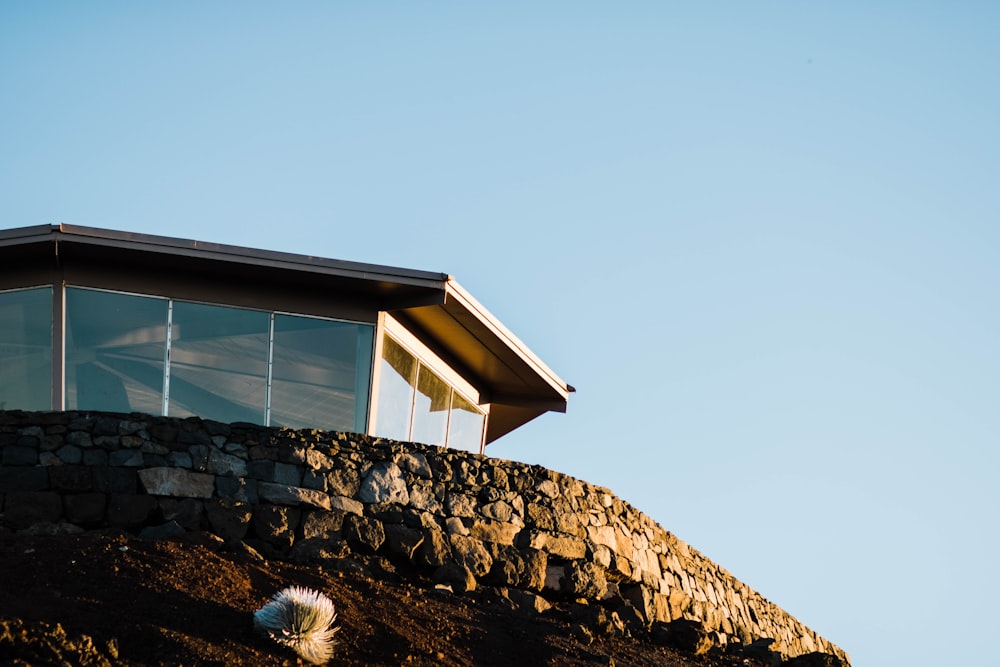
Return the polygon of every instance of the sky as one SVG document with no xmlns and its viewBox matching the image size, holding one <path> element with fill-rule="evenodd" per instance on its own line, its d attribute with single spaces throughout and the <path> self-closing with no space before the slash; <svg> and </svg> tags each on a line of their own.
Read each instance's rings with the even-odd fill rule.
<svg viewBox="0 0 1000 667">
<path fill-rule="evenodd" d="M 450 273 L 576 390 L 566 414 L 547 414 L 488 447 L 491 455 L 539 464 L 608 488 L 850 654 L 855 667 L 967 665 L 995 654 L 1000 441 L 1000 186 L 1000 3 L 971 1 L 543 2 L 6 2 L 0 4 L 0 229 L 61 222 Z"/>
</svg>

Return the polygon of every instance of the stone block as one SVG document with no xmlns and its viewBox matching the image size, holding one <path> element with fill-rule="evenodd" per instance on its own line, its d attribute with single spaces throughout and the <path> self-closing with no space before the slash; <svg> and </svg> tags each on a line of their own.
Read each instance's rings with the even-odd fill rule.
<svg viewBox="0 0 1000 667">
<path fill-rule="evenodd" d="M 575 561 L 567 564 L 562 582 L 562 592 L 572 597 L 593 600 L 601 600 L 607 592 L 607 583 L 604 572 L 600 567 L 593 563 L 581 561 Z"/>
<path fill-rule="evenodd" d="M 438 584 L 444 584 L 450 587 L 453 592 L 459 594 L 474 591 L 477 585 L 475 577 L 471 570 L 461 564 L 453 563 L 446 563 L 436 569 L 432 576 L 433 583 Z"/>
<path fill-rule="evenodd" d="M 205 501 L 205 510 L 206 516 L 213 532 L 227 543 L 238 542 L 244 539 L 248 531 L 253 514 L 251 504 L 244 502 L 236 501 L 229 499 L 216 499 Z"/>
<path fill-rule="evenodd" d="M 493 558 L 484 547 L 481 541 L 475 538 L 452 534 L 448 536 L 454 561 L 466 567 L 477 577 L 485 576 L 492 567 Z"/>
<path fill-rule="evenodd" d="M 304 539 L 320 538 L 325 539 L 331 539 L 340 537 L 344 522 L 345 513 L 336 511 L 312 511 L 306 513 L 302 521 L 302 531 Z"/>
<path fill-rule="evenodd" d="M 157 508 L 156 499 L 149 495 L 127 494 L 112 494 L 108 506 L 108 522 L 111 527 L 116 528 L 131 529 L 145 524 Z"/>
<path fill-rule="evenodd" d="M 9 527 L 15 529 L 23 529 L 37 523 L 52 523 L 58 521 L 62 515 L 62 497 L 55 492 L 41 491 L 11 491 L 6 494 L 3 521 Z"/>
<path fill-rule="evenodd" d="M 441 530 L 434 528 L 426 528 L 421 531 L 424 539 L 417 551 L 417 561 L 422 564 L 434 567 L 437 567 L 451 561 L 452 555 L 449 541 L 447 535 Z"/>
<path fill-rule="evenodd" d="M 77 465 L 64 465 L 62 466 L 54 466 L 49 468 L 50 486 L 54 491 L 84 492 L 93 490 L 93 484 L 91 468 Z"/>
<path fill-rule="evenodd" d="M 274 483 L 279 484 L 296 487 L 301 485 L 302 476 L 302 472 L 299 466 L 291 463 L 283 463 L 279 462 L 274 464 Z"/>
<path fill-rule="evenodd" d="M 199 473 L 186 470 L 166 467 L 157 467 L 138 470 L 138 476 L 146 492 L 151 495 L 197 498 L 212 498 L 215 486 L 215 478 L 212 474 Z"/>
<path fill-rule="evenodd" d="M 386 539 L 386 544 L 390 552 L 403 557 L 408 560 L 413 560 L 417 551 L 424 539 L 422 533 L 418 529 L 412 528 L 402 525 L 395 525 L 391 524 L 384 527 Z"/>
<path fill-rule="evenodd" d="M 547 570 L 547 555 L 543 552 L 532 550 L 521 550 L 514 547 L 501 547 L 496 550 L 490 571 L 484 580 L 502 586 L 507 586 L 525 590 L 539 591 L 544 587 Z"/>
<path fill-rule="evenodd" d="M 17 467 L 0 467 L 0 491 L 43 491 L 49 488 L 49 468 L 38 466 L 19 466 Z"/>
<path fill-rule="evenodd" d="M 247 462 L 236 456 L 223 453 L 215 448 L 209 450 L 207 461 L 207 472 L 212 474 L 225 476 L 244 477 L 247 475 Z"/>
<path fill-rule="evenodd" d="M 133 450 L 116 450 L 109 453 L 109 465 L 119 467 L 141 467 L 144 463 L 144 456 L 141 451 Z"/>
<path fill-rule="evenodd" d="M 374 465 L 362 481 L 357 495 L 361 501 L 367 503 L 374 503 L 389 502 L 407 506 L 409 502 L 409 495 L 405 480 L 399 467 L 391 462 L 384 461 Z"/>
<path fill-rule="evenodd" d="M 84 449 L 82 455 L 82 464 L 88 466 L 107 466 L 109 462 L 108 452 L 98 449 Z"/>
<path fill-rule="evenodd" d="M 253 510 L 253 526 L 256 536 L 268 544 L 283 550 L 289 549 L 294 541 L 294 536 L 301 517 L 301 511 L 296 507 L 269 505 L 258 505 Z"/>
<path fill-rule="evenodd" d="M 516 536 L 520 533 L 521 529 L 519 526 L 509 523 L 504 523 L 497 521 L 474 520 L 469 528 L 469 534 L 473 537 L 482 541 L 506 545 L 513 545 Z"/>
<path fill-rule="evenodd" d="M 343 533 L 345 539 L 352 548 L 365 553 L 376 553 L 385 541 L 385 531 L 382 523 L 370 517 L 352 515 L 347 517 L 344 524 Z"/>
<path fill-rule="evenodd" d="M 275 462 L 270 460 L 252 460 L 247 463 L 247 476 L 251 478 L 263 481 L 274 482 L 274 472 Z"/>
<path fill-rule="evenodd" d="M 92 468 L 94 490 L 105 493 L 115 493 L 134 494 L 138 488 L 138 479 L 136 470 L 131 468 L 115 467 L 101 468 Z"/>
<path fill-rule="evenodd" d="M 65 518 L 74 524 L 86 525 L 98 524 L 104 521 L 107 504 L 107 496 L 102 493 L 83 493 L 63 496 Z"/>
<path fill-rule="evenodd" d="M 332 470 L 326 474 L 326 484 L 328 493 L 349 498 L 353 498 L 357 493 L 361 483 L 361 479 L 358 475 L 358 471 L 351 468 L 339 468 L 335 470 Z"/>
<path fill-rule="evenodd" d="M 426 458 L 423 453 L 406 451 L 396 457 L 396 464 L 402 469 L 418 477 L 429 480 L 432 479 L 432 472 Z"/>
<path fill-rule="evenodd" d="M 202 500 L 191 498 L 175 499 L 177 498 L 160 497 L 158 501 L 159 508 L 164 521 L 174 521 L 187 530 L 196 531 L 201 528 L 204 514 L 204 504 Z"/>
<path fill-rule="evenodd" d="M 0 458 L 0 462 L 5 466 L 33 466 L 38 464 L 38 450 L 34 447 L 30 447 L 14 445 L 4 447 Z"/>
<path fill-rule="evenodd" d="M 281 505 L 291 505 L 295 506 L 305 504 L 322 509 L 331 510 L 332 506 L 328 495 L 319 491 L 298 487 L 260 481 L 257 486 L 259 498 L 263 501 Z"/>
<path fill-rule="evenodd" d="M 356 515 L 362 515 L 364 512 L 364 504 L 350 498 L 339 496 L 330 496 L 330 509 Z"/>
<path fill-rule="evenodd" d="M 82 451 L 80 448 L 70 445 L 65 445 L 55 451 L 56 455 L 65 463 L 70 464 L 79 464 L 82 460 Z"/>
</svg>

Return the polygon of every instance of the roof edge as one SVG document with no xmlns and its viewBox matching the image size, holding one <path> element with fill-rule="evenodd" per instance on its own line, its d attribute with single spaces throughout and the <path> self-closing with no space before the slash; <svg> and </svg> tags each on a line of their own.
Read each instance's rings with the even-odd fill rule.
<svg viewBox="0 0 1000 667">
<path fill-rule="evenodd" d="M 575 389 L 563 380 L 536 355 L 517 337 L 453 278 L 449 276 L 446 286 L 446 298 L 452 298 L 486 327 L 488 331 L 512 351 L 554 390 L 558 393 L 564 402 L 568 402 L 569 396 Z"/>
</svg>

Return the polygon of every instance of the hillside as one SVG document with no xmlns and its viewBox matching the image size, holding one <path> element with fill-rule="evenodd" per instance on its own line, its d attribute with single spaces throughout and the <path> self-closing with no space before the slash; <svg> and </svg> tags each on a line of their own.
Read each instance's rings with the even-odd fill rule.
<svg viewBox="0 0 1000 667">
<path fill-rule="evenodd" d="M 481 588 L 461 596 L 441 589 L 412 572 L 400 572 L 380 558 L 344 557 L 324 567 L 261 559 L 251 548 L 227 548 L 204 534 L 168 541 L 145 540 L 120 534 L 31 535 L 0 532 L 0 663 L 7 665 L 302 665 L 293 653 L 252 632 L 251 616 L 275 591 L 292 584 L 319 589 L 335 602 L 338 614 L 338 651 L 332 664 L 354 667 L 369 665 L 431 665 L 448 667 L 554 665 L 660 665 L 680 667 L 758 666 L 778 663 L 716 653 L 697 656 L 663 646 L 664 636 L 623 628 L 600 605 L 564 603 L 540 613 L 520 607 L 495 589 Z M 799 665 L 837 664 L 815 656 L 784 663 Z"/>
</svg>

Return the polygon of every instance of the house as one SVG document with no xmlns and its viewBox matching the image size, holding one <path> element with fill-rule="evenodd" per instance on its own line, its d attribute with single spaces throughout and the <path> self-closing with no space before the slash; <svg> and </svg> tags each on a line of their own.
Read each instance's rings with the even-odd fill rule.
<svg viewBox="0 0 1000 667">
<path fill-rule="evenodd" d="M 348 431 L 482 452 L 485 445 L 548 411 L 565 412 L 571 388 L 449 275 L 187 240 L 69 225 L 43 225 L 0 231 L 0 409 L 136 412 L 288 427 Z"/>
</svg>

